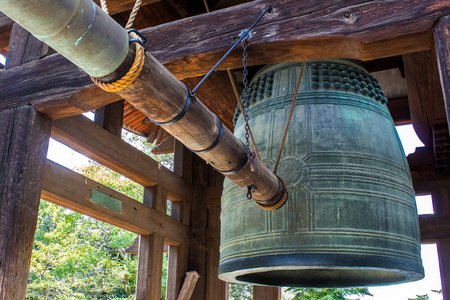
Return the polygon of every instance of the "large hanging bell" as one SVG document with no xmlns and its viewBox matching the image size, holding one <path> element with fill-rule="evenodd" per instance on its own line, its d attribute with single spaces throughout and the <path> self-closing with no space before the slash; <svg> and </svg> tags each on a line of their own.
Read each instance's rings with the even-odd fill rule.
<svg viewBox="0 0 450 300">
<path fill-rule="evenodd" d="M 226 179 L 222 198 L 220 259 L 219 276 L 224 281 L 278 286 L 333 287 L 383 285 L 422 279 L 424 275 L 420 254 L 420 243 L 417 211 L 408 164 L 386 104 L 387 100 L 376 79 L 355 62 L 345 60 L 307 61 L 278 173 L 288 186 L 289 198 L 283 207 L 272 211 L 264 210 L 248 199 L 242 190 Z M 302 63 L 296 62 L 266 66 L 255 76 L 249 87 L 250 95 L 249 123 L 254 135 L 261 158 L 266 165 L 273 168 L 282 137 Z M 244 140 L 245 132 L 243 118 L 238 116 L 235 135 Z"/>
</svg>

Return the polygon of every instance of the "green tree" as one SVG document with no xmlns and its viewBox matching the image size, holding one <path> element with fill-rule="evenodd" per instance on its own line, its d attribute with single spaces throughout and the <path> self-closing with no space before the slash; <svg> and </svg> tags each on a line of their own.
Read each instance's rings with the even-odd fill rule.
<svg viewBox="0 0 450 300">
<path fill-rule="evenodd" d="M 229 289 L 229 300 L 249 300 L 253 299 L 252 294 L 253 296 L 253 286 L 249 284 L 230 284 Z"/>
<path fill-rule="evenodd" d="M 350 299 L 348 296 L 374 296 L 369 292 L 367 287 L 357 288 L 304 288 L 300 288 L 292 287 L 287 289 L 295 295 L 293 300 L 305 300 L 309 299 L 320 300 L 326 300 L 343 299 L 341 300 Z"/>
<path fill-rule="evenodd" d="M 45 201 L 41 201 L 30 271 L 27 299 L 134 299 L 136 280 L 137 256 L 125 254 L 124 251 L 135 239 L 137 235 Z M 78 168 L 77 172 L 100 183 L 139 201 L 142 201 L 143 187 L 119 174 L 91 161 L 88 166 Z M 123 139 L 129 142 L 150 156 L 152 146 L 143 139 L 124 131 Z M 173 155 L 152 156 L 163 165 L 169 168 L 173 168 Z M 162 294 L 165 295 L 165 286 L 167 271 L 167 256 L 164 256 L 163 279 Z"/>
</svg>

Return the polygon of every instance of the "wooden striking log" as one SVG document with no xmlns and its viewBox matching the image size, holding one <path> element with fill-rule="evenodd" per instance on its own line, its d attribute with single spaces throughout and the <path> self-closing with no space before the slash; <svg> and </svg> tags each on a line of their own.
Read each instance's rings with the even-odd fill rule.
<svg viewBox="0 0 450 300">
<path fill-rule="evenodd" d="M 48 146 L 51 124 L 51 120 L 38 112 L 33 108 L 29 106 L 0 112 L 0 230 L 0 300 L 21 300 L 25 299 L 34 235 L 36 228 L 44 166 Z"/>
<path fill-rule="evenodd" d="M 445 16 L 440 19 L 437 24 L 435 28 L 434 34 L 434 38 L 436 47 L 436 54 L 438 61 L 440 78 L 443 94 L 445 100 L 445 104 L 447 116 L 447 122 L 450 126 L 450 28 L 450 16 Z"/>
<path fill-rule="evenodd" d="M 51 161 L 46 162 L 41 198 L 45 200 L 73 210 L 124 229 L 143 235 L 148 235 L 155 232 L 165 237 L 165 243 L 173 245 L 178 245 L 186 240 L 190 233 L 189 227 L 163 213 L 158 212 L 139 202 L 74 172 Z M 111 205 L 96 201 L 92 195 L 93 189 L 104 195 L 110 200 Z"/>
<path fill-rule="evenodd" d="M 173 201 L 179 201 L 183 199 L 191 199 L 193 191 L 192 185 L 187 182 L 180 177 L 145 154 L 83 116 L 77 116 L 54 121 L 52 129 L 52 137 L 105 166 L 146 187 L 158 184 L 168 189 L 169 199 Z"/>
<path fill-rule="evenodd" d="M 136 300 L 161 299 L 161 286 L 163 262 L 164 236 L 154 232 L 152 235 L 140 235 L 137 273 L 136 292 Z M 155 186 L 144 189 L 144 204 L 152 208 L 156 211 L 164 214 L 166 210 L 167 194 L 167 190 L 160 186 Z"/>
</svg>

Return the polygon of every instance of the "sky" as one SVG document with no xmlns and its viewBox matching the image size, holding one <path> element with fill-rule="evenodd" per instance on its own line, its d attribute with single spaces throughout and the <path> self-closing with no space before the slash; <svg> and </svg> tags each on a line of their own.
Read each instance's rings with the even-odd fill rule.
<svg viewBox="0 0 450 300">
<path fill-rule="evenodd" d="M 384 287 L 369 287 L 369 291 L 374 295 L 373 297 L 367 296 L 359 298 L 363 300 L 405 300 L 421 295 L 428 294 L 431 300 L 443 300 L 442 296 L 430 290 L 441 290 L 441 285 L 436 245 L 433 244 L 422 245 L 422 258 L 425 271 L 425 279 L 411 283 L 395 285 Z M 51 139 L 47 158 L 52 160 L 69 168 L 88 164 L 88 158 L 60 143 Z M 415 148 L 423 145 L 416 135 L 411 125 L 396 126 L 406 154 L 413 153 Z M 416 200 L 419 214 L 433 214 L 433 209 L 430 195 L 426 196 L 417 196 Z M 94 118 L 91 112 L 87 117 Z"/>
</svg>

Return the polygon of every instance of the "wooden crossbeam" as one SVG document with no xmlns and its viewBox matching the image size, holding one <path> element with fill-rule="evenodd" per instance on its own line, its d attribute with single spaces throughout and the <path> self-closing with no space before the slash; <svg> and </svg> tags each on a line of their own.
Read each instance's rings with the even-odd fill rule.
<svg viewBox="0 0 450 300">
<path fill-rule="evenodd" d="M 444 216 L 429 214 L 431 215 L 419 215 L 420 232 L 421 238 L 421 243 L 435 243 L 439 240 L 444 239 L 450 239 L 450 216 Z"/>
<path fill-rule="evenodd" d="M 41 198 L 48 201 L 70 209 L 116 226 L 133 232 L 142 235 L 148 235 L 155 232 L 165 237 L 164 242 L 170 245 L 178 245 L 189 238 L 190 228 L 179 221 L 153 209 L 139 202 L 70 170 L 51 161 L 47 160 L 45 167 L 42 188 Z M 111 205 L 105 204 L 98 204 L 91 196 L 93 190 L 111 197 Z"/>
<path fill-rule="evenodd" d="M 55 139 L 109 168 L 146 187 L 158 184 L 168 189 L 168 198 L 173 201 L 189 200 L 192 199 L 193 189 L 192 185 L 142 152 L 136 149 L 127 143 L 93 122 L 83 116 L 75 116 L 54 121 L 51 136 Z"/>
<path fill-rule="evenodd" d="M 268 4 L 275 6 L 275 12 L 265 17 L 255 29 L 250 42 L 248 66 L 295 60 L 343 57 L 364 60 L 369 60 L 431 49 L 433 45 L 432 27 L 440 17 L 450 14 L 450 0 L 403 0 L 380 2 L 375 0 L 367 1 L 341 1 L 333 3 L 312 0 L 304 1 L 300 4 L 295 0 L 258 0 L 226 9 L 173 22 L 141 31 L 151 41 L 150 52 L 161 62 L 179 79 L 194 77 L 205 74 L 229 48 L 241 29 L 247 28 Z M 36 63 L 0 73 L 0 82 L 9 82 L 10 88 L 0 90 L 0 109 L 12 106 L 20 106 L 30 102 L 38 109 L 53 118 L 77 114 L 87 110 L 100 107 L 119 99 L 116 95 L 99 91 L 90 81 L 89 77 L 60 56 L 56 55 Z M 234 51 L 219 67 L 219 69 L 236 68 L 241 67 L 241 51 Z M 90 92 L 82 93 L 89 88 Z"/>
</svg>

